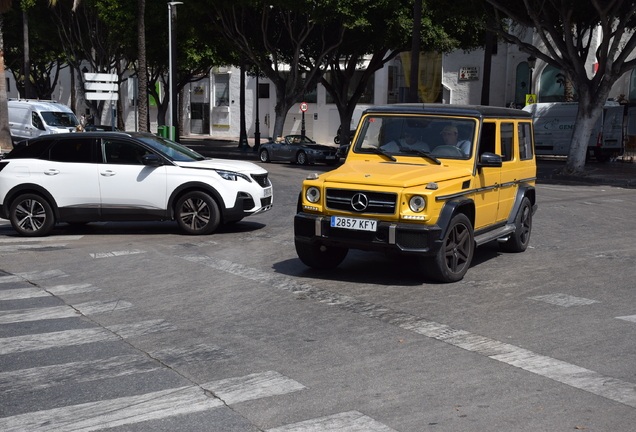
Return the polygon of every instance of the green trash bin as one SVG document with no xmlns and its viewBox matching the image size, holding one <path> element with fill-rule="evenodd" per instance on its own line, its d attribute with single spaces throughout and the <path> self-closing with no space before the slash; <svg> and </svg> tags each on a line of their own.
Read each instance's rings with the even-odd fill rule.
<svg viewBox="0 0 636 432">
<path fill-rule="evenodd" d="M 157 135 L 164 138 L 168 138 L 168 126 L 160 125 L 162 126 L 158 126 L 157 133 Z"/>
</svg>

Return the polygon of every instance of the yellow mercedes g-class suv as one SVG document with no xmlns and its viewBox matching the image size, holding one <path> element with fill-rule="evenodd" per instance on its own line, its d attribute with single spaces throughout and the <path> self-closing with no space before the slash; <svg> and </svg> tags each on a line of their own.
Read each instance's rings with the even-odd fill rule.
<svg viewBox="0 0 636 432">
<path fill-rule="evenodd" d="M 531 115 L 524 111 L 490 106 L 465 106 L 442 104 L 400 104 L 368 109 L 364 112 L 343 166 L 321 175 L 311 175 L 304 181 L 294 222 L 296 252 L 302 262 L 313 268 L 325 269 L 337 267 L 345 258 L 349 249 L 395 252 L 420 256 L 424 272 L 431 278 L 443 282 L 453 282 L 462 279 L 470 266 L 476 246 L 498 239 L 504 251 L 521 252 L 527 248 L 532 228 L 532 218 L 537 208 L 535 187 L 536 169 Z"/>
</svg>

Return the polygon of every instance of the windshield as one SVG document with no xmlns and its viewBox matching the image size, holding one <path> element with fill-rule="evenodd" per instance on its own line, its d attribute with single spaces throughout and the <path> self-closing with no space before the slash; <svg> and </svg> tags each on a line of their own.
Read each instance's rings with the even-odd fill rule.
<svg viewBox="0 0 636 432">
<path fill-rule="evenodd" d="M 138 139 L 149 145 L 154 149 L 164 154 L 170 159 L 174 161 L 188 162 L 204 160 L 205 157 L 175 142 L 156 136 L 145 136 Z"/>
<path fill-rule="evenodd" d="M 79 123 L 77 119 L 73 113 L 63 112 L 40 112 L 41 115 L 45 123 L 50 126 L 69 127 L 76 127 Z"/>
<path fill-rule="evenodd" d="M 374 116 L 366 117 L 362 126 L 361 132 L 354 145 L 354 151 L 361 153 L 381 152 L 390 155 L 420 157 L 430 155 L 436 158 L 467 159 L 471 157 L 476 125 L 476 120 L 471 119 L 429 116 L 392 116 Z"/>
</svg>

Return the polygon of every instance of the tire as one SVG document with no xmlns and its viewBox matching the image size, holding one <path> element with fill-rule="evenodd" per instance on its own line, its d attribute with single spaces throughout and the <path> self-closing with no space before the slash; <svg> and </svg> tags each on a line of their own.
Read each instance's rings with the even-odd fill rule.
<svg viewBox="0 0 636 432">
<path fill-rule="evenodd" d="M 331 161 L 331 160 L 326 163 L 329 166 L 334 166 L 339 162 L 339 158 L 334 159 L 336 160 Z"/>
<path fill-rule="evenodd" d="M 55 224 L 55 217 L 51 205 L 42 196 L 34 194 L 24 194 L 16 198 L 11 204 L 9 210 L 9 218 L 13 227 L 20 235 L 29 237 L 44 236 L 50 233 Z"/>
<path fill-rule="evenodd" d="M 303 151 L 299 151 L 296 155 L 296 163 L 300 165 L 308 165 L 309 161 L 308 160 L 307 154 Z"/>
<path fill-rule="evenodd" d="M 220 215 L 219 208 L 215 200 L 210 196 L 203 192 L 196 191 L 187 193 L 178 200 L 175 210 L 175 217 L 182 230 L 189 234 L 196 235 L 203 235 L 210 234 L 216 230 L 220 223 Z"/>
<path fill-rule="evenodd" d="M 529 243 L 532 227 L 532 206 L 528 198 L 524 197 L 515 219 L 515 231 L 508 240 L 500 244 L 500 248 L 508 252 L 524 252 L 527 248 Z"/>
<path fill-rule="evenodd" d="M 312 243 L 307 243 L 296 241 L 295 245 L 297 253 L 301 261 L 306 265 L 310 267 L 323 270 L 336 268 L 344 260 L 348 252 L 347 248 L 336 247 L 332 246 L 325 246 L 318 242 Z"/>
<path fill-rule="evenodd" d="M 271 161 L 268 151 L 266 149 L 262 149 L 259 154 L 259 157 L 262 163 L 267 163 Z"/>
<path fill-rule="evenodd" d="M 443 240 L 442 246 L 435 256 L 427 258 L 425 262 L 428 273 L 428 275 L 438 281 L 446 283 L 459 281 L 463 278 L 470 266 L 473 256 L 475 248 L 474 238 L 472 224 L 466 215 L 460 213 L 452 218 Z"/>
</svg>

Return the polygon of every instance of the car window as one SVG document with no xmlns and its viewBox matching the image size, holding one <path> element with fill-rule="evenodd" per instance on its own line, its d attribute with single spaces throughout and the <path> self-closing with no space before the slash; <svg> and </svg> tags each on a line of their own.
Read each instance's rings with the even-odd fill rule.
<svg viewBox="0 0 636 432">
<path fill-rule="evenodd" d="M 533 158 L 533 150 L 530 123 L 525 122 L 518 124 L 518 134 L 519 150 L 520 160 L 528 160 Z"/>
<path fill-rule="evenodd" d="M 469 119 L 429 116 L 375 116 L 366 118 L 359 135 L 354 146 L 354 151 L 363 153 L 375 148 L 394 155 L 419 157 L 416 151 L 429 152 L 436 157 L 458 159 L 468 159 L 472 152 L 476 120 Z"/>
<path fill-rule="evenodd" d="M 511 161 L 513 158 L 513 143 L 514 123 L 502 122 L 500 126 L 501 147 L 502 155 L 502 161 Z"/>
<path fill-rule="evenodd" d="M 110 164 L 127 164 L 142 165 L 142 157 L 151 152 L 136 143 L 121 140 L 105 139 L 102 142 L 102 150 L 104 162 Z"/>
<path fill-rule="evenodd" d="M 487 152 L 490 153 L 496 153 L 496 123 L 488 123 L 484 122 L 482 126 L 478 152 L 479 156 Z"/>
<path fill-rule="evenodd" d="M 75 127 L 79 124 L 74 114 L 65 112 L 40 112 L 43 118 L 45 123 L 51 126 Z"/>
<path fill-rule="evenodd" d="M 6 159 L 14 159 L 35 158 L 39 158 L 49 146 L 53 143 L 54 139 L 40 139 L 33 141 L 25 141 L 18 143 L 14 149 L 10 153 L 5 156 Z"/>
<path fill-rule="evenodd" d="M 70 138 L 68 139 L 59 140 L 53 144 L 49 151 L 49 160 L 60 162 L 91 163 L 93 161 L 92 154 L 92 148 L 93 140 L 90 138 Z"/>
<path fill-rule="evenodd" d="M 32 112 L 32 125 L 38 129 L 41 130 L 45 130 L 42 120 L 36 112 Z"/>
<path fill-rule="evenodd" d="M 203 156 L 177 143 L 152 135 L 146 135 L 139 137 L 139 139 L 171 160 L 185 162 L 198 161 L 206 159 Z"/>
</svg>

